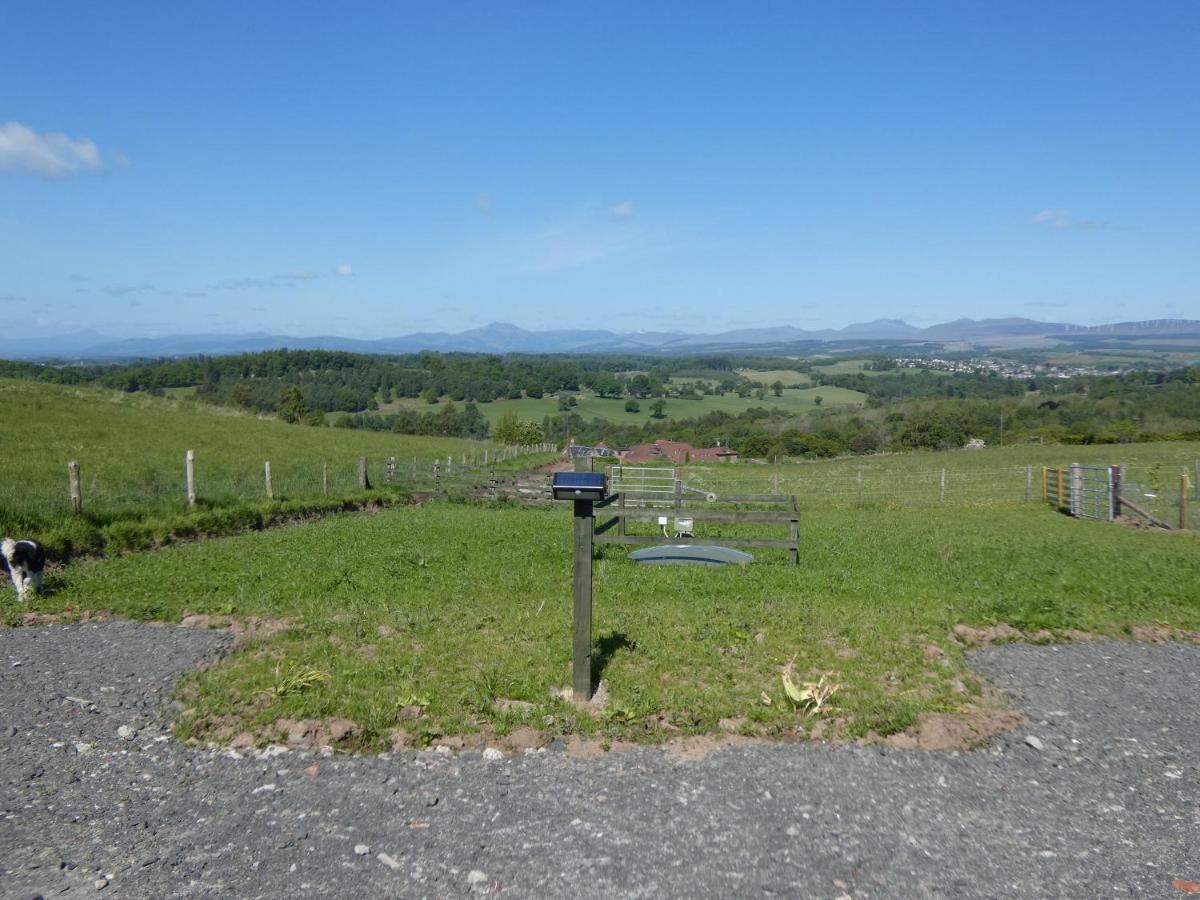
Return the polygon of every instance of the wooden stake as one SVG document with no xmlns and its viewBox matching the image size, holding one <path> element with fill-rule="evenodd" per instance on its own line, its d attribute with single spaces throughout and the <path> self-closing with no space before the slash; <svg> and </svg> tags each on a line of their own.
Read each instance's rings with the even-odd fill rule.
<svg viewBox="0 0 1200 900">
<path fill-rule="evenodd" d="M 945 485 L 946 471 L 943 467 L 940 472 L 939 485 L 939 503 L 944 503 L 945 495 Z"/>
<path fill-rule="evenodd" d="M 328 465 L 327 461 L 323 461 L 322 468 L 322 486 L 323 494 L 327 496 L 329 492 L 328 473 Z"/>
<path fill-rule="evenodd" d="M 185 457 L 185 466 L 186 480 L 187 500 L 189 507 L 194 507 L 197 500 L 197 493 L 195 479 L 195 467 L 194 469 L 195 456 L 193 450 L 187 450 Z"/>
<path fill-rule="evenodd" d="M 1186 471 L 1181 476 L 1180 489 L 1179 522 L 1178 526 L 1180 530 L 1186 530 L 1189 524 L 1187 511 L 1188 495 L 1189 477 Z"/>
<path fill-rule="evenodd" d="M 76 515 L 82 514 L 83 506 L 79 463 L 76 461 L 70 461 L 67 465 L 68 469 L 69 483 L 69 493 L 73 513 Z"/>
<path fill-rule="evenodd" d="M 1057 505 L 1059 509 L 1065 508 L 1065 494 L 1066 482 L 1065 471 L 1061 468 L 1057 468 Z"/>
<path fill-rule="evenodd" d="M 271 465 L 269 461 L 264 462 L 264 472 L 266 496 L 269 500 L 273 499 L 273 490 L 271 470 Z"/>
<path fill-rule="evenodd" d="M 360 489 L 365 490 L 369 490 L 371 486 L 368 478 L 367 457 L 363 456 L 358 459 L 358 481 Z"/>
<path fill-rule="evenodd" d="M 1032 465 L 1027 465 L 1027 471 L 1025 495 L 1025 501 L 1028 502 L 1032 500 L 1032 489 L 1033 469 Z"/>
<path fill-rule="evenodd" d="M 862 489 L 863 481 L 861 468 L 856 472 L 856 484 L 857 502 L 862 503 Z"/>
<path fill-rule="evenodd" d="M 1042 491 L 1041 495 L 1043 504 L 1048 502 L 1048 478 L 1049 468 L 1043 465 L 1042 470 Z"/>
<path fill-rule="evenodd" d="M 1115 465 L 1110 468 L 1112 520 L 1120 517 L 1122 513 L 1121 504 L 1121 492 L 1122 488 L 1121 475 L 1121 466 Z"/>
</svg>

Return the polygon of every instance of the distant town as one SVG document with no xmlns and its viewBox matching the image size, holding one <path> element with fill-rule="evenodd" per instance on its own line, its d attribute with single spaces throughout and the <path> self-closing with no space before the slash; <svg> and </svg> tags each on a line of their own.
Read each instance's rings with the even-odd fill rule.
<svg viewBox="0 0 1200 900">
<path fill-rule="evenodd" d="M 894 358 L 895 365 L 900 368 L 930 369 L 962 374 L 993 374 L 1007 378 L 1022 379 L 1045 377 L 1065 379 L 1081 376 L 1094 377 L 1106 375 L 1119 375 L 1134 371 L 1132 366 L 1107 366 L 1103 367 L 1076 365 L 1018 362 L 988 358 L 978 358 L 950 360 L 933 357 Z"/>
</svg>

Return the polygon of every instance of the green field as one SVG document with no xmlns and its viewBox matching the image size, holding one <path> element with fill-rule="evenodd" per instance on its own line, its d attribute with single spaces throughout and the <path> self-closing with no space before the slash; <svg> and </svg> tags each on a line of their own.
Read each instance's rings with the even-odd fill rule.
<svg viewBox="0 0 1200 900">
<path fill-rule="evenodd" d="M 760 382 L 768 386 L 777 381 L 782 382 L 785 388 L 800 387 L 807 387 L 811 382 L 809 375 L 793 370 L 771 370 L 739 369 L 736 373 L 752 381 Z"/>
<path fill-rule="evenodd" d="M 753 396 L 743 399 L 732 393 L 721 396 L 704 396 L 699 399 L 670 398 L 666 400 L 665 412 L 667 419 L 681 419 L 701 416 L 714 411 L 736 414 L 752 407 L 779 408 L 791 414 L 801 415 L 816 408 L 814 397 L 821 396 L 823 408 L 843 406 L 862 406 L 867 398 L 859 392 L 833 386 L 808 389 L 788 389 L 778 398 L 768 391 L 767 398 L 760 400 Z M 631 414 L 624 409 L 626 399 L 600 398 L 585 390 L 577 396 L 577 405 L 571 409 L 587 420 L 602 418 L 618 424 L 644 424 L 651 420 L 650 409 L 653 399 L 639 400 L 640 412 Z M 547 396 L 539 399 L 499 400 L 477 406 L 493 425 L 506 413 L 513 412 L 520 418 L 541 423 L 544 417 L 560 415 L 557 397 Z M 405 398 L 381 405 L 381 412 L 405 408 L 429 411 L 439 408 L 418 399 Z"/>
<path fill-rule="evenodd" d="M 1085 466 L 1125 465 L 1128 497 L 1164 519 L 1176 515 L 1181 473 L 1189 472 L 1189 489 L 1193 502 L 1200 500 L 1200 442 L 1174 441 L 1154 443 L 1074 446 L 1030 444 L 969 450 L 868 455 L 809 461 L 787 461 L 767 465 L 752 463 L 690 465 L 681 470 L 685 482 L 698 488 L 719 492 L 754 493 L 773 489 L 799 497 L 802 504 L 833 504 L 882 503 L 916 506 L 945 503 L 1014 502 L 1041 496 L 1041 467 L 1068 468 L 1073 462 Z M 1194 502 L 1188 509 L 1200 518 L 1200 502 Z"/>
<path fill-rule="evenodd" d="M 1119 635 L 1135 626 L 1153 623 L 1200 629 L 1200 536 L 1145 532 L 1066 518 L 1039 504 L 872 510 L 813 508 L 802 521 L 801 566 L 787 566 L 782 551 L 763 551 L 749 568 L 638 568 L 616 547 L 602 547 L 595 569 L 595 652 L 611 694 L 606 712 L 591 716 L 550 697 L 550 688 L 570 683 L 570 517 L 566 510 L 436 503 L 365 516 L 340 516 L 305 525 L 73 565 L 53 577 L 32 608 L 109 610 L 119 615 L 176 622 L 188 612 L 288 618 L 297 627 L 239 652 L 195 677 L 180 728 L 182 735 L 204 738 L 250 730 L 263 742 L 278 736 L 271 724 L 282 718 L 349 717 L 362 728 L 352 745 L 373 749 L 389 746 L 391 729 L 402 725 L 417 745 L 464 732 L 503 733 L 522 723 L 553 734 L 591 734 L 639 740 L 716 730 L 718 720 L 732 718 L 743 733 L 782 737 L 806 733 L 813 720 L 790 707 L 781 686 L 781 669 L 791 663 L 801 681 L 826 673 L 843 687 L 834 697 L 833 729 L 848 736 L 903 730 L 925 711 L 952 712 L 991 704 L 948 634 L 953 625 L 1005 623 L 1028 630 L 1077 628 Z M 525 711 L 501 711 L 497 700 L 525 701 Z M 13 618 L 26 610 L 6 596 L 2 609 Z M 419 709 L 419 717 L 399 720 L 405 707 Z"/>
</svg>

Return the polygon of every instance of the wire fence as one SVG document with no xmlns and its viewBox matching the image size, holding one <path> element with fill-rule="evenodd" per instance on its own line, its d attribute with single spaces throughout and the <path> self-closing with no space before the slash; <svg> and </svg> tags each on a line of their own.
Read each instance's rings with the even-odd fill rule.
<svg viewBox="0 0 1200 900">
<path fill-rule="evenodd" d="M 490 448 L 471 453 L 436 457 L 349 456 L 315 459 L 231 460 L 227 458 L 207 459 L 202 451 L 180 458 L 177 468 L 168 469 L 152 464 L 107 465 L 84 458 L 63 465 L 61 478 L 28 481 L 0 480 L 0 520 L 25 517 L 52 518 L 81 511 L 100 517 L 184 510 L 194 505 L 219 506 L 249 500 L 296 500 L 343 497 L 365 489 L 417 493 L 463 493 L 501 474 L 524 470 L 548 461 L 557 451 L 551 443 L 526 446 Z"/>
<path fill-rule="evenodd" d="M 816 467 L 794 467 L 783 472 L 763 473 L 733 472 L 722 467 L 688 467 L 682 470 L 687 487 L 718 493 L 728 492 L 772 493 L 794 495 L 802 505 L 847 506 L 873 504 L 919 507 L 954 504 L 1017 503 L 1040 499 L 1040 487 L 1036 480 L 1039 471 L 1032 466 L 1012 466 L 966 471 L 937 468 L 921 470 L 900 470 L 865 466 L 853 471 L 842 468 L 835 472 L 823 471 Z"/>
</svg>

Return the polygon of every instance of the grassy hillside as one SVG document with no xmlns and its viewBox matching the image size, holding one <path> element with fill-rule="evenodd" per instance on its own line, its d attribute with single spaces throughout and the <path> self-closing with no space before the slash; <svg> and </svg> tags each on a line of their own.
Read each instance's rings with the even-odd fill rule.
<svg viewBox="0 0 1200 900">
<path fill-rule="evenodd" d="M 264 462 L 271 461 L 275 501 L 323 496 L 322 465 L 328 464 L 329 498 L 345 497 L 357 488 L 357 458 L 368 456 L 370 477 L 376 485 L 383 481 L 385 457 L 398 457 L 401 476 L 410 470 L 413 458 L 480 456 L 488 445 L 451 438 L 422 437 L 291 425 L 189 401 L 128 394 L 92 387 L 73 387 L 25 381 L 0 380 L 0 408 L 4 415 L 0 433 L 0 530 L 61 542 L 50 533 L 70 517 L 66 462 L 80 462 L 86 520 L 74 522 L 69 530 L 109 524 L 113 519 L 178 515 L 186 509 L 184 458 L 187 449 L 195 452 L 197 486 L 202 508 L 265 500 Z"/>
<path fill-rule="evenodd" d="M 177 621 L 187 612 L 286 617 L 301 626 L 205 671 L 189 691 L 183 733 L 209 737 L 223 726 L 271 737 L 276 719 L 346 716 L 362 725 L 361 745 L 387 747 L 389 730 L 402 724 L 417 743 L 446 734 L 509 729 L 521 723 L 554 732 L 642 739 L 716 730 L 719 719 L 732 718 L 748 733 L 784 735 L 813 725 L 790 706 L 781 688 L 780 670 L 791 662 L 802 681 L 824 672 L 844 687 L 835 697 L 834 729 L 851 735 L 902 730 L 922 712 L 961 710 L 989 703 L 948 634 L 954 625 L 1005 622 L 1026 630 L 1078 628 L 1120 635 L 1141 624 L 1200 629 L 1200 536 L 1145 532 L 1069 519 L 1036 504 L 921 509 L 811 509 L 802 523 L 801 566 L 787 566 L 782 551 L 756 551 L 759 560 L 746 568 L 638 568 L 619 547 L 601 548 L 595 579 L 595 653 L 611 691 L 608 711 L 593 718 L 549 697 L 549 688 L 570 683 L 571 529 L 568 510 L 438 503 L 263 532 L 71 566 L 50 582 L 51 593 L 34 601 L 35 609 L 102 609 L 133 617 Z M 532 704 L 523 711 L 499 711 L 493 702 L 504 699 Z M 313 669 L 329 678 L 297 686 Z M 13 617 L 22 611 L 7 597 L 0 604 Z M 404 707 L 421 709 L 418 718 L 399 718 Z"/>
</svg>

